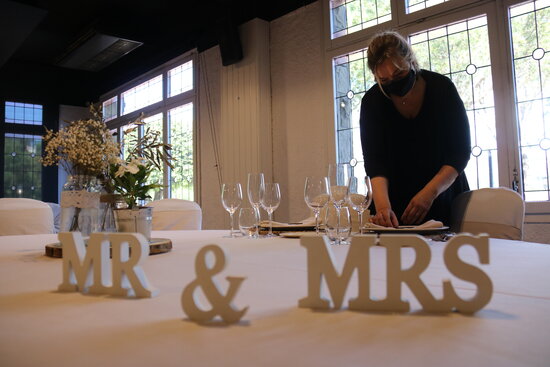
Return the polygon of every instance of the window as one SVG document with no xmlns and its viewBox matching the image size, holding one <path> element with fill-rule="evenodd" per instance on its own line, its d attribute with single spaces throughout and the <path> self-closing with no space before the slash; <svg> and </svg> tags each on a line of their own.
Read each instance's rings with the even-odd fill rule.
<svg viewBox="0 0 550 367">
<path fill-rule="evenodd" d="M 550 55 L 550 0 L 497 0 L 476 4 L 469 0 L 428 1 L 408 0 L 394 1 L 385 27 L 379 21 L 366 24 L 360 15 L 361 1 L 327 1 L 325 7 L 332 19 L 327 52 L 332 60 L 334 97 L 336 158 L 338 162 L 358 163 L 356 169 L 363 169 L 363 159 L 359 135 L 359 115 L 361 97 L 374 83 L 366 62 L 365 50 L 372 35 L 383 29 L 393 28 L 409 39 L 422 67 L 448 76 L 454 83 L 464 102 L 470 122 L 472 145 L 471 158 L 466 171 L 471 188 L 507 186 L 519 190 L 527 202 L 527 213 L 531 208 L 540 214 L 550 211 Z M 378 0 L 371 3 L 380 6 Z"/>
<path fill-rule="evenodd" d="M 102 108 L 103 118 L 105 122 L 109 121 L 117 117 L 118 111 L 118 96 L 114 96 L 114 97 L 104 102 L 103 101 Z"/>
<path fill-rule="evenodd" d="M 21 197 L 42 200 L 42 166 L 40 160 L 42 153 L 42 140 L 41 135 L 29 133 L 18 133 L 18 131 L 24 131 L 28 129 L 25 125 L 33 125 L 32 130 L 37 130 L 42 128 L 42 115 L 43 117 L 42 105 L 6 101 L 4 105 L 5 112 L 4 113 L 6 126 L 4 135 L 3 176 L 3 197 Z"/>
<path fill-rule="evenodd" d="M 172 151 L 173 157 L 178 161 L 171 173 L 171 178 L 170 185 L 172 197 L 175 197 L 188 200 L 193 200 L 194 196 L 193 181 L 193 163 L 194 159 L 193 148 L 193 103 L 188 104 L 171 109 L 168 113 L 169 128 L 170 136 L 169 142 L 172 146 Z"/>
<path fill-rule="evenodd" d="M 447 25 L 411 35 L 410 40 L 419 62 L 423 67 L 447 76 L 453 81 L 464 103 L 470 123 L 472 151 L 470 160 L 465 171 L 472 189 L 499 186 L 498 176 L 497 149 L 494 104 L 488 33 L 486 15 L 456 23 Z"/>
<path fill-rule="evenodd" d="M 331 26 L 332 38 L 336 38 L 365 29 L 378 24 L 387 22 L 392 19 L 391 8 L 391 0 L 330 0 Z"/>
<path fill-rule="evenodd" d="M 411 13 L 425 9 L 450 0 L 408 0 L 407 3 L 407 13 Z"/>
<path fill-rule="evenodd" d="M 174 96 L 190 90 L 193 88 L 193 66 L 192 61 L 189 61 L 184 64 L 180 65 L 168 71 L 168 97 L 172 97 Z"/>
<path fill-rule="evenodd" d="M 103 96 L 103 111 L 111 111 L 114 115 L 108 122 L 108 127 L 118 129 L 124 157 L 127 157 L 128 149 L 135 146 L 136 142 L 149 128 L 162 132 L 163 141 L 172 145 L 172 155 L 175 159 L 173 170 L 166 166 L 161 170 L 156 170 L 150 175 L 148 183 L 161 184 L 162 188 L 151 190 L 149 194 L 153 200 L 165 198 L 177 198 L 189 200 L 196 200 L 195 165 L 195 114 L 194 107 L 195 103 L 194 70 L 193 66 L 194 54 L 189 54 L 176 59 L 142 77 L 146 82 L 131 82 L 117 90 Z M 136 126 L 128 123 L 137 118 L 142 112 L 145 116 L 143 126 Z M 122 101 L 120 115 L 117 114 L 116 100 Z M 147 75 L 155 75 L 149 79 Z"/>
<path fill-rule="evenodd" d="M 519 126 L 519 136 L 525 198 L 528 201 L 544 201 L 550 199 L 550 157 L 549 153 L 550 145 L 550 2 L 537 0 L 511 7 L 509 11 L 509 15 L 512 40 L 512 46 L 517 117 Z"/>
<path fill-rule="evenodd" d="M 9 123 L 31 125 L 42 125 L 42 105 L 23 103 L 9 102 L 5 102 L 5 122 Z"/>
<path fill-rule="evenodd" d="M 162 85 L 163 79 L 161 74 L 137 86 L 126 91 L 121 94 L 121 115 L 125 115 L 147 106 L 151 105 L 162 100 Z"/>
</svg>

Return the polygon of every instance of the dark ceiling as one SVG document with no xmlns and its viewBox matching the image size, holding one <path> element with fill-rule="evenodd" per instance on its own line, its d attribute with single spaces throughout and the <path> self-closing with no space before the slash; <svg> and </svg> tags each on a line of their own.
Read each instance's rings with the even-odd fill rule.
<svg viewBox="0 0 550 367">
<path fill-rule="evenodd" d="M 81 104 L 96 100 L 102 94 L 191 49 L 205 50 L 218 44 L 222 37 L 235 31 L 239 25 L 257 17 L 269 22 L 316 0 L 212 0 L 190 1 L 136 0 L 51 1 L 37 0 L 0 0 L 0 97 L 34 100 L 46 99 L 61 104 Z M 70 51 L 77 41 L 91 31 L 140 42 L 144 44 L 98 72 L 71 69 L 60 66 L 60 62 Z"/>
</svg>

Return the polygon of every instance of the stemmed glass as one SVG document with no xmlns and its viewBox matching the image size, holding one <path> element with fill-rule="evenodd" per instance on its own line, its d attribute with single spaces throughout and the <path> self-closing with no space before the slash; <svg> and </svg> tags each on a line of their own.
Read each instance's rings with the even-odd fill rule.
<svg viewBox="0 0 550 367">
<path fill-rule="evenodd" d="M 259 222 L 258 211 L 254 208 L 241 208 L 239 211 L 239 228 L 243 235 L 249 238 L 255 238 L 258 236 Z"/>
<path fill-rule="evenodd" d="M 222 203 L 226 211 L 228 211 L 230 215 L 231 229 L 229 236 L 225 236 L 231 238 L 235 237 L 234 235 L 234 222 L 233 218 L 234 214 L 237 209 L 241 205 L 242 199 L 242 189 L 240 183 L 224 183 L 222 186 L 222 191 L 221 195 Z"/>
<path fill-rule="evenodd" d="M 363 212 L 367 210 L 372 200 L 372 188 L 370 178 L 366 175 L 362 186 L 360 180 L 356 177 L 351 177 L 349 181 L 349 194 L 348 201 L 350 205 L 354 210 L 358 212 L 359 222 L 359 233 L 363 235 Z"/>
<path fill-rule="evenodd" d="M 329 164 L 329 170 L 328 181 L 330 186 L 329 196 L 330 194 L 330 200 L 336 208 L 338 210 L 343 207 L 346 203 L 349 194 L 348 189 L 349 180 L 353 175 L 353 168 L 350 164 L 344 163 L 338 164 Z"/>
<path fill-rule="evenodd" d="M 304 199 L 309 208 L 312 209 L 315 216 L 316 224 L 316 234 L 319 235 L 319 215 L 321 210 L 327 205 L 329 198 L 329 183 L 327 177 L 313 176 L 308 176 L 305 181 L 304 194 Z"/>
<path fill-rule="evenodd" d="M 259 219 L 261 217 L 260 210 L 261 202 L 260 204 L 261 196 L 261 191 L 264 185 L 264 173 L 249 173 L 247 181 L 247 193 L 249 201 L 251 205 L 256 211 Z"/>
<path fill-rule="evenodd" d="M 274 237 L 272 230 L 272 216 L 273 212 L 277 209 L 280 203 L 281 199 L 280 189 L 278 183 L 265 183 L 260 196 L 261 197 L 260 201 L 261 205 L 268 214 L 269 218 L 269 231 L 266 237 Z"/>
<path fill-rule="evenodd" d="M 339 231 L 340 219 L 340 209 L 345 206 L 349 196 L 349 181 L 352 176 L 353 178 L 353 167 L 348 163 L 341 163 L 339 164 L 330 164 L 328 177 L 329 183 L 329 193 L 330 201 L 334 206 L 336 210 L 337 226 Z"/>
<path fill-rule="evenodd" d="M 349 211 L 348 207 L 344 207 L 337 209 L 334 205 L 330 204 L 327 208 L 325 222 L 325 231 L 328 237 L 332 244 L 338 245 L 343 244 L 348 244 L 347 239 L 349 238 L 351 231 L 351 220 Z"/>
</svg>

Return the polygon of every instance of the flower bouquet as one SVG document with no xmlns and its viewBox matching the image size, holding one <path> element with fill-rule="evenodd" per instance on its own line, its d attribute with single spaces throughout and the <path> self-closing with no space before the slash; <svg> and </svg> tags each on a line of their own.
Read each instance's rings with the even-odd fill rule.
<svg viewBox="0 0 550 367">
<path fill-rule="evenodd" d="M 133 123 L 134 127 L 125 131 L 125 143 L 129 148 L 126 153 L 126 159 L 118 158 L 116 162 L 110 164 L 109 173 L 109 183 L 113 191 L 119 194 L 124 201 L 126 208 L 118 208 L 114 210 L 117 226 L 117 230 L 121 232 L 139 232 L 149 239 L 152 225 L 152 208 L 140 206 L 140 202 L 151 198 L 150 191 L 164 186 L 157 183 L 150 183 L 150 175 L 155 170 L 162 170 L 164 164 L 172 168 L 171 146 L 163 142 L 160 132 L 145 126 L 143 135 L 138 138 L 133 132 L 145 123 L 141 122 L 142 117 Z"/>
<path fill-rule="evenodd" d="M 61 216 L 60 231 L 81 231 L 85 236 L 97 229 L 101 187 L 97 178 L 105 175 L 110 165 L 118 159 L 120 152 L 119 144 L 114 140 L 112 134 L 102 120 L 100 113 L 92 103 L 90 107 L 90 118 L 68 122 L 67 126 L 60 128 L 57 132 L 47 129 L 43 138 L 45 147 L 43 156 L 41 161 L 44 166 L 62 166 L 69 175 L 62 191 L 60 204 L 62 208 Z"/>
</svg>

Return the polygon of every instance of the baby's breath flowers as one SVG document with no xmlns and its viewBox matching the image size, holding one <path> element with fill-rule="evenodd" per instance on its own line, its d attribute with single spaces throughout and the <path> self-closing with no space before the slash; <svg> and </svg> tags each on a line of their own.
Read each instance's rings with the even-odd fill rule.
<svg viewBox="0 0 550 367">
<path fill-rule="evenodd" d="M 163 186 L 157 183 L 148 183 L 149 175 L 156 169 L 162 170 L 164 164 L 172 168 L 171 146 L 163 142 L 161 132 L 149 128 L 142 121 L 144 114 L 140 115 L 137 120 L 131 123 L 134 127 L 125 132 L 125 143 L 129 148 L 125 153 L 127 159 L 121 159 L 121 148 L 103 121 L 100 113 L 92 104 L 89 109 L 93 117 L 89 119 L 73 121 L 57 132 L 47 129 L 44 138 L 45 148 L 42 162 L 44 166 L 61 165 L 70 175 L 87 175 L 101 178 L 104 187 L 107 192 L 121 194 L 129 208 L 138 208 L 138 200 L 144 200 L 150 197 L 147 191 Z M 136 129 L 142 129 L 142 134 L 130 134 Z"/>
<path fill-rule="evenodd" d="M 110 164 L 115 163 L 120 155 L 120 147 L 103 121 L 92 104 L 90 109 L 94 118 L 73 121 L 56 132 L 46 129 L 46 133 L 43 138 L 45 147 L 41 163 L 45 166 L 61 165 L 68 174 L 75 175 L 79 175 L 100 176 L 108 171 Z"/>
</svg>

